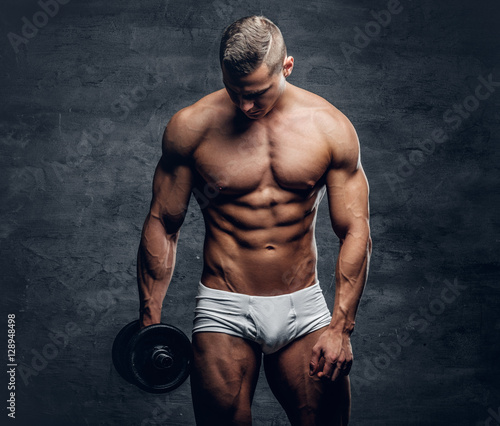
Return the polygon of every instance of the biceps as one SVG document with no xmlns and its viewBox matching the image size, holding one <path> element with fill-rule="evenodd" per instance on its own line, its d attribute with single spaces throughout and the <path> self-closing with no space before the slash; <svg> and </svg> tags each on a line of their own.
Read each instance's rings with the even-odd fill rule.
<svg viewBox="0 0 500 426">
<path fill-rule="evenodd" d="M 367 180 L 361 165 L 354 172 L 348 172 L 343 169 L 334 169 L 330 170 L 327 176 L 327 191 L 331 222 L 334 230 L 339 239 L 344 240 L 348 233 L 358 237 L 369 235 L 369 188 Z"/>
<path fill-rule="evenodd" d="M 169 164 L 164 161 L 160 160 L 155 172 L 153 184 L 153 196 L 150 214 L 161 222 L 169 234 L 177 232 L 184 220 L 189 202 L 193 182 L 191 169 L 186 165 L 178 164 Z"/>
</svg>

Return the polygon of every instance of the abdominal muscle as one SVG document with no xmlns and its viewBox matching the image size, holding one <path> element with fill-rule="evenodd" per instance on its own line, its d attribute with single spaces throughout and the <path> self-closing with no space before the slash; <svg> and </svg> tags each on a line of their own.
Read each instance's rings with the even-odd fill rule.
<svg viewBox="0 0 500 426">
<path fill-rule="evenodd" d="M 204 210 L 206 229 L 204 249 L 204 266 L 201 281 L 207 287 L 251 295 L 269 296 L 290 293 L 307 287 L 316 283 L 316 261 L 317 257 L 314 230 L 317 210 L 316 206 L 317 193 L 313 190 L 306 199 L 297 200 L 296 194 L 284 203 L 262 206 L 222 197 Z"/>
</svg>

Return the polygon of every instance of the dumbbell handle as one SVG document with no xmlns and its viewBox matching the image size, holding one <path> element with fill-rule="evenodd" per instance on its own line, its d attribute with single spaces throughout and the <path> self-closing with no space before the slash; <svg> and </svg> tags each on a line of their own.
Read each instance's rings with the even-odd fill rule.
<svg viewBox="0 0 500 426">
<path fill-rule="evenodd" d="M 173 365 L 174 361 L 170 351 L 165 347 L 161 348 L 159 348 L 154 351 L 152 355 L 152 359 L 155 366 L 160 369 L 164 369 L 169 368 Z"/>
</svg>

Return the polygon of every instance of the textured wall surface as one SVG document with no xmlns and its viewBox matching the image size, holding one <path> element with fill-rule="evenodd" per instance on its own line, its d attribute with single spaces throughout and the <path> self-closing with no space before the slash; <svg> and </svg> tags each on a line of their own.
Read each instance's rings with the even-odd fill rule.
<svg viewBox="0 0 500 426">
<path fill-rule="evenodd" d="M 358 0 L 296 2 L 223 0 L 64 1 L 4 0 L 1 6 L 0 159 L 1 329 L 7 331 L 7 313 L 16 314 L 16 420 L 9 419 L 4 408 L 0 424 L 35 425 L 194 425 L 189 380 L 171 394 L 158 396 L 145 393 L 123 381 L 111 365 L 110 348 L 119 328 L 137 317 L 138 302 L 135 278 L 135 258 L 140 232 L 150 199 L 152 175 L 160 154 L 160 136 L 168 120 L 177 110 L 222 87 L 217 55 L 220 31 L 240 16 L 262 13 L 278 23 L 296 63 L 290 82 L 324 96 L 350 118 L 359 133 L 363 165 L 369 181 L 373 251 L 368 283 L 360 306 L 353 341 L 355 361 L 352 371 L 352 425 L 500 425 L 500 357 L 498 183 L 500 125 L 499 8 L 498 1 Z M 182 230 L 175 276 L 164 305 L 163 318 L 190 334 L 196 285 L 200 275 L 204 228 L 199 209 L 193 202 Z M 331 307 L 334 291 L 333 274 L 338 248 L 324 200 L 318 219 L 319 278 Z M 255 425 L 289 425 L 261 374 L 253 406 Z M 6 364 L 7 338 L 5 332 L 0 348 Z M 8 375 L 0 386 L 7 400 Z"/>
</svg>

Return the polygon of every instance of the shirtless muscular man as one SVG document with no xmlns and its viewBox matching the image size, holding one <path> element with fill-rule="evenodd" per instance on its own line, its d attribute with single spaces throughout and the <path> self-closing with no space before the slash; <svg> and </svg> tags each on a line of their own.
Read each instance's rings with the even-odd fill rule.
<svg viewBox="0 0 500 426">
<path fill-rule="evenodd" d="M 353 126 L 343 114 L 324 99 L 287 82 L 294 65 L 294 57 L 288 56 L 281 32 L 272 22 L 260 15 L 237 20 L 224 31 L 220 47 L 220 59 L 224 88 L 177 112 L 167 125 L 162 141 L 162 156 L 155 171 L 151 207 L 144 224 L 138 255 L 138 276 L 141 328 L 161 321 L 162 304 L 173 273 L 180 228 L 184 220 L 191 193 L 198 201 L 205 221 L 204 266 L 198 289 L 193 332 L 194 363 L 191 378 L 193 404 L 197 425 L 251 425 L 251 404 L 262 359 L 269 385 L 293 425 L 347 425 L 350 413 L 350 388 L 348 375 L 353 359 L 350 337 L 354 328 L 356 311 L 366 282 L 372 247 L 369 224 L 368 183 L 361 164 L 359 142 Z M 326 192 L 332 227 L 341 244 L 336 266 L 333 316 L 329 312 L 317 278 L 315 228 L 318 205 Z"/>
</svg>

